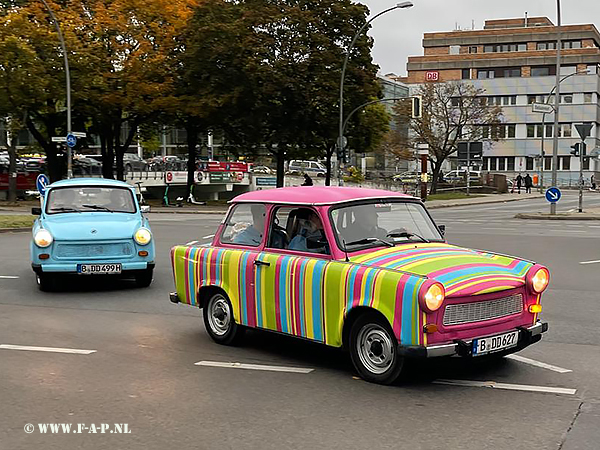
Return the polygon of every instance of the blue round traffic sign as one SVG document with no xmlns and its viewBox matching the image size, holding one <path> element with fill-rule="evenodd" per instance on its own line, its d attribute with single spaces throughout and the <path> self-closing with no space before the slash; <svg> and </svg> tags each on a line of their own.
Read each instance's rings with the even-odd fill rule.
<svg viewBox="0 0 600 450">
<path fill-rule="evenodd" d="M 44 174 L 39 174 L 36 180 L 36 186 L 38 190 L 43 197 L 44 193 L 45 195 L 46 187 L 49 183 L 49 178 Z"/>
<path fill-rule="evenodd" d="M 549 188 L 548 188 L 545 194 L 546 200 L 551 203 L 556 203 L 560 200 L 561 196 L 562 195 L 560 190 L 556 187 L 551 187 Z"/>
<path fill-rule="evenodd" d="M 77 138 L 72 134 L 68 134 L 66 137 L 66 142 L 67 146 L 71 148 L 75 147 L 77 142 Z"/>
</svg>

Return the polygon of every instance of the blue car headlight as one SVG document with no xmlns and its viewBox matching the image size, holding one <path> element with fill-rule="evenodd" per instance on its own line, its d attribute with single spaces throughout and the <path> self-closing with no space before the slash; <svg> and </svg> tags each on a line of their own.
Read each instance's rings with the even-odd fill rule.
<svg viewBox="0 0 600 450">
<path fill-rule="evenodd" d="M 50 246 L 51 245 L 53 241 L 53 237 L 50 232 L 44 229 L 39 229 L 36 233 L 34 237 L 34 241 L 37 246 L 42 248 L 46 248 Z"/>
<path fill-rule="evenodd" d="M 152 236 L 151 231 L 145 228 L 140 228 L 135 232 L 134 237 L 134 239 L 138 245 L 146 245 L 150 243 L 152 239 Z"/>
</svg>

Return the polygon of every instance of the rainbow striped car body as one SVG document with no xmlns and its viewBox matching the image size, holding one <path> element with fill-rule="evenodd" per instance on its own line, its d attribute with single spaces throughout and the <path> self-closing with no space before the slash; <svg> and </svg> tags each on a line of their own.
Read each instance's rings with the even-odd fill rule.
<svg viewBox="0 0 600 450">
<path fill-rule="evenodd" d="M 318 212 L 331 248 L 331 255 L 315 255 L 268 248 L 265 240 L 255 248 L 221 242 L 225 221 L 220 226 L 211 246 L 181 245 L 172 248 L 171 254 L 176 290 L 171 296 L 171 301 L 203 308 L 208 295 L 218 290 L 230 300 L 235 321 L 239 325 L 284 333 L 338 347 L 347 344 L 349 328 L 357 316 L 367 311 L 376 311 L 386 319 L 397 341 L 399 354 L 409 357 L 425 357 L 451 355 L 471 356 L 473 352 L 472 344 L 475 339 L 518 330 L 518 341 L 507 352 L 517 351 L 540 339 L 547 326 L 539 320 L 537 313 L 541 295 L 529 289 L 529 277 L 543 266 L 531 262 L 488 252 L 467 249 L 448 244 L 442 238 L 435 242 L 410 242 L 347 253 L 336 242 L 330 210 L 341 205 L 376 199 L 422 204 L 419 199 L 387 191 L 330 187 L 296 187 L 252 192 L 233 199 L 228 218 L 235 206 L 244 203 L 264 204 L 266 208 L 265 236 L 275 210 L 283 206 L 304 206 Z M 441 284 L 446 293 L 443 305 L 435 311 L 428 311 L 421 294 L 434 283 Z"/>
</svg>

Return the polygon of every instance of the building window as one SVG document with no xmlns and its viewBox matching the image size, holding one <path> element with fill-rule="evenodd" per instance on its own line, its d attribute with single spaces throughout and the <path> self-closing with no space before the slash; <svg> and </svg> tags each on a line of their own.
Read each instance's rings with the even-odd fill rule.
<svg viewBox="0 0 600 450">
<path fill-rule="evenodd" d="M 451 105 L 454 107 L 458 107 L 460 103 L 460 98 L 458 97 L 452 97 L 451 100 Z"/>
<path fill-rule="evenodd" d="M 546 156 L 544 158 L 544 170 L 551 170 L 552 164 L 552 157 Z"/>
<path fill-rule="evenodd" d="M 556 75 L 556 67 L 554 66 L 535 66 L 531 68 L 531 76 L 533 77 L 548 76 Z"/>
<path fill-rule="evenodd" d="M 497 169 L 497 159 L 499 159 L 495 157 L 491 157 L 489 158 L 490 162 L 490 171 L 496 171 Z"/>
<path fill-rule="evenodd" d="M 531 124 L 527 124 L 527 137 L 530 138 L 536 137 L 535 136 L 535 125 Z"/>
<path fill-rule="evenodd" d="M 577 66 L 561 66 L 560 74 L 563 75 L 569 75 L 573 74 L 577 72 Z"/>
<path fill-rule="evenodd" d="M 587 70 L 589 74 L 597 74 L 599 73 L 598 66 L 597 64 L 592 64 L 594 65 L 589 65 L 587 66 Z"/>
<path fill-rule="evenodd" d="M 581 40 L 576 40 L 572 41 L 562 41 L 562 48 L 565 49 L 580 49 L 582 46 L 582 44 Z"/>
<path fill-rule="evenodd" d="M 498 171 L 506 171 L 506 158 L 501 157 L 499 158 L 498 159 Z"/>
<path fill-rule="evenodd" d="M 470 46 L 469 49 L 469 53 L 474 54 L 472 53 L 477 53 L 477 46 Z"/>
<path fill-rule="evenodd" d="M 584 93 L 584 103 L 593 103 L 593 94 L 591 93 Z"/>
<path fill-rule="evenodd" d="M 509 124 L 511 125 L 507 125 L 507 132 L 508 138 L 515 138 L 516 136 L 516 125 L 514 124 Z"/>
<path fill-rule="evenodd" d="M 562 165 L 561 168 L 563 170 L 570 170 L 570 163 L 571 157 L 569 156 L 563 156 L 561 157 L 560 157 Z"/>
<path fill-rule="evenodd" d="M 477 77 L 479 79 L 489 79 L 494 78 L 494 70 L 478 70 Z"/>
<path fill-rule="evenodd" d="M 553 136 L 553 125 L 546 125 L 546 132 L 545 137 L 550 138 L 554 137 Z"/>
<path fill-rule="evenodd" d="M 572 127 L 570 123 L 568 124 L 560 124 L 559 126 L 559 130 L 562 129 L 562 137 L 569 138 L 567 137 L 572 137 Z M 560 133 L 559 136 L 560 138 Z"/>
<path fill-rule="evenodd" d="M 506 52 L 527 51 L 527 43 L 515 43 L 513 44 L 506 44 L 488 45 L 484 46 L 484 53 L 502 52 Z"/>
<path fill-rule="evenodd" d="M 458 45 L 451 45 L 449 48 L 449 54 L 452 55 L 458 55 L 460 52 L 460 46 Z"/>
<path fill-rule="evenodd" d="M 514 171 L 515 169 L 515 157 L 511 157 L 513 156 L 505 158 L 507 159 L 507 171 Z"/>
<path fill-rule="evenodd" d="M 469 79 L 471 78 L 470 69 L 462 69 L 462 79 Z"/>
<path fill-rule="evenodd" d="M 590 168 L 590 158 L 584 158 L 583 165 L 583 170 L 589 170 Z"/>
<path fill-rule="evenodd" d="M 534 162 L 534 158 L 532 157 L 526 157 L 526 170 L 533 170 Z"/>
<path fill-rule="evenodd" d="M 573 95 L 571 94 L 565 94 L 561 95 L 561 104 L 563 103 L 572 104 L 573 102 Z"/>
</svg>

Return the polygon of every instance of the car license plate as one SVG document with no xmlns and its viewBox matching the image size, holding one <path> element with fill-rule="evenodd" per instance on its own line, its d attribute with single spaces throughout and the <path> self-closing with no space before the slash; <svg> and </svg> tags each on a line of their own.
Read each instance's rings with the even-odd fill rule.
<svg viewBox="0 0 600 450">
<path fill-rule="evenodd" d="M 472 352 L 473 356 L 478 356 L 493 352 L 499 351 L 516 346 L 518 342 L 518 331 L 513 331 L 513 332 L 485 338 L 474 339 L 473 342 Z"/>
<path fill-rule="evenodd" d="M 108 264 L 77 264 L 77 270 L 78 274 L 88 275 L 103 274 L 120 274 L 122 271 L 122 267 L 121 263 L 112 263 Z"/>
</svg>

